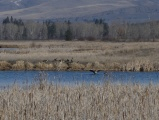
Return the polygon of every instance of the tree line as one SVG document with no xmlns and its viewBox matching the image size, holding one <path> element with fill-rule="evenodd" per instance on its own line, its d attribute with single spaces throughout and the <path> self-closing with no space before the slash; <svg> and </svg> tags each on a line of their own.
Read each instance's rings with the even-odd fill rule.
<svg viewBox="0 0 159 120">
<path fill-rule="evenodd" d="M 42 21 L 44 22 L 28 21 L 24 21 L 20 19 L 16 19 L 11 16 L 4 19 L 0 25 L 0 40 L 52 40 L 57 39 L 62 40 L 60 39 L 71 40 L 103 40 L 108 41 L 106 40 L 113 41 L 154 41 L 159 38 L 159 23 L 158 21 L 154 21 L 142 23 L 135 23 L 117 22 L 113 22 L 108 25 L 103 19 L 96 19 L 92 21 L 88 22 L 72 22 L 68 21 L 60 22 L 54 22 L 50 20 Z"/>
<path fill-rule="evenodd" d="M 106 23 L 102 20 L 99 22 L 85 22 L 71 23 L 70 21 L 60 22 L 52 22 L 51 20 L 40 22 L 30 21 L 26 21 L 24 22 L 20 19 L 15 19 L 12 17 L 8 17 L 4 19 L 0 25 L 0 39 L 3 40 L 39 40 L 58 39 L 72 40 L 76 39 L 78 40 L 91 39 L 101 39 L 106 36 L 108 35 L 108 24 Z"/>
<path fill-rule="evenodd" d="M 114 22 L 109 25 L 109 38 L 115 41 L 157 41 L 155 40 L 159 39 L 159 21 L 148 21 L 150 22 L 136 23 L 126 23 L 126 22 L 124 23 Z"/>
</svg>

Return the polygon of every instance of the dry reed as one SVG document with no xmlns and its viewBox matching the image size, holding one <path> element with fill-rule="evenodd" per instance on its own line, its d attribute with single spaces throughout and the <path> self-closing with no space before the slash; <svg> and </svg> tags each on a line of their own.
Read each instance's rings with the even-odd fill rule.
<svg viewBox="0 0 159 120">
<path fill-rule="evenodd" d="M 0 70 L 10 70 L 11 68 L 11 64 L 9 62 L 5 61 L 0 61 Z"/>
<path fill-rule="evenodd" d="M 23 61 L 16 61 L 16 63 L 12 65 L 12 69 L 15 70 L 25 70 L 25 62 Z"/>
<path fill-rule="evenodd" d="M 159 115 L 158 113 L 159 109 L 159 86 L 155 85 L 151 85 L 144 86 L 136 84 L 129 84 L 127 85 L 106 83 L 102 85 L 89 84 L 84 84 L 72 86 L 65 86 L 52 84 L 48 84 L 45 80 L 45 82 L 36 83 L 29 86 L 25 87 L 25 89 L 15 85 L 10 88 L 1 90 L 0 93 L 0 120 L 60 120 L 127 120 L 131 119 L 138 120 L 136 119 L 145 120 L 159 120 Z"/>
<path fill-rule="evenodd" d="M 117 43 L 98 41 L 99 42 L 83 41 L 44 41 L 46 42 L 38 41 L 33 42 L 29 41 L 25 41 L 21 42 L 19 41 L 9 42 L 1 41 L 0 45 L 4 47 L 10 48 L 13 47 L 17 49 L 13 50 L 4 50 L 0 51 L 0 60 L 5 61 L 14 61 L 14 62 L 19 60 L 28 61 L 32 63 L 37 64 L 35 62 L 40 62 L 44 60 L 52 61 L 55 59 L 66 61 L 64 60 L 71 60 L 73 57 L 73 63 L 74 61 L 75 65 L 69 65 L 64 63 L 59 65 L 54 63 L 51 63 L 55 66 L 53 67 L 54 68 L 50 67 L 49 68 L 55 70 L 56 68 L 64 70 L 68 68 L 68 67 L 72 67 L 72 70 L 76 70 L 83 69 L 87 70 L 91 69 L 112 70 L 135 71 L 158 71 L 159 69 L 159 57 L 158 52 L 159 50 L 158 45 L 159 47 L 159 42 L 124 42 Z M 41 69 L 45 70 L 49 69 L 44 65 L 36 65 L 37 69 Z M 0 65 L 0 69 L 4 69 L 4 68 L 8 69 L 10 67 L 4 67 Z M 35 69 L 34 66 L 33 69 Z M 42 66 L 44 67 L 39 67 Z"/>
<path fill-rule="evenodd" d="M 38 70 L 52 70 L 54 67 L 55 66 L 51 63 L 48 64 L 43 62 L 39 62 L 35 64 L 35 69 Z"/>
<path fill-rule="evenodd" d="M 29 62 L 26 62 L 25 65 L 25 69 L 28 70 L 33 70 L 34 68 L 34 67 L 33 63 Z"/>
<path fill-rule="evenodd" d="M 73 70 L 83 70 L 85 67 L 85 65 L 78 63 L 74 62 L 70 64 L 69 67 Z"/>
</svg>

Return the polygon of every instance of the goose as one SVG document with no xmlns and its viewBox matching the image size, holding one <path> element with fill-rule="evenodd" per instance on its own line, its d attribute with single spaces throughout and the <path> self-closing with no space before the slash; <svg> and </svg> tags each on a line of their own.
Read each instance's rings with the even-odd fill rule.
<svg viewBox="0 0 159 120">
<path fill-rule="evenodd" d="M 66 64 L 68 64 L 72 62 L 68 59 L 66 60 L 65 61 Z"/>
<path fill-rule="evenodd" d="M 69 66 L 65 69 L 70 70 L 72 68 Z"/>
<path fill-rule="evenodd" d="M 47 60 L 43 60 L 44 63 L 45 61 L 45 63 L 49 61 Z"/>
<path fill-rule="evenodd" d="M 89 71 L 95 73 L 93 74 L 97 74 L 100 70 L 89 70 Z"/>
<path fill-rule="evenodd" d="M 73 61 L 73 57 L 70 62 L 72 63 Z"/>
<path fill-rule="evenodd" d="M 57 58 L 56 58 L 52 61 L 57 61 Z"/>
</svg>

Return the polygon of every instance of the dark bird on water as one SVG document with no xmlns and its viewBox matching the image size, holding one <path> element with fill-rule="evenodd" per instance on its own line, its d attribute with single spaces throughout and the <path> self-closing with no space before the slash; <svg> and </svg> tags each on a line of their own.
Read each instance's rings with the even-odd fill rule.
<svg viewBox="0 0 159 120">
<path fill-rule="evenodd" d="M 89 71 L 95 73 L 93 74 L 97 74 L 100 70 L 89 70 Z"/>
</svg>

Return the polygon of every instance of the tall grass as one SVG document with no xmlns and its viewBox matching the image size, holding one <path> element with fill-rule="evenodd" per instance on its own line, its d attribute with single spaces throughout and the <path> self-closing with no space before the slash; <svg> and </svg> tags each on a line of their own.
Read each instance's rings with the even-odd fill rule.
<svg viewBox="0 0 159 120">
<path fill-rule="evenodd" d="M 144 86 L 137 84 L 130 84 L 126 85 L 118 84 L 112 84 L 108 82 L 102 85 L 89 84 L 82 84 L 71 86 L 65 86 L 54 84 L 48 84 L 45 78 L 41 77 L 39 81 L 32 84 L 33 85 L 28 85 L 22 88 L 17 85 L 13 85 L 12 87 L 2 89 L 0 92 L 0 120 L 131 120 L 129 119 L 138 120 L 159 120 L 159 86 L 155 85 L 151 85 Z"/>
<path fill-rule="evenodd" d="M 34 42 L 28 41 L 18 42 L 20 41 L 12 41 L 8 42 L 2 41 L 0 43 L 1 47 L 6 48 L 10 48 L 14 47 L 14 50 L 0 50 L 0 61 L 5 61 L 9 62 L 9 63 L 3 63 L 5 62 L 0 63 L 0 70 L 6 70 L 10 69 L 15 70 L 27 69 L 32 70 L 55 70 L 59 69 L 59 65 L 53 65 L 52 63 L 55 59 L 64 61 L 73 59 L 74 65 L 68 66 L 66 64 L 60 65 L 62 70 L 66 70 L 70 66 L 73 70 L 80 70 L 86 68 L 85 70 L 96 69 L 108 70 L 139 71 L 159 71 L 159 56 L 158 52 L 159 50 L 158 45 L 159 47 L 159 42 L 110 42 L 98 41 L 94 42 L 90 41 L 44 41 L 46 42 L 38 41 Z M 27 64 L 26 66 L 22 65 L 18 65 L 15 61 L 27 61 L 32 64 Z M 44 60 L 47 60 L 52 64 L 38 63 Z M 10 60 L 12 63 L 16 63 L 14 65 L 10 65 Z M 81 64 L 75 64 L 79 62 Z"/>
<path fill-rule="evenodd" d="M 38 41 L 34 42 L 28 41 L 21 41 L 23 42 L 17 41 L 8 42 L 2 41 L 4 42 L 0 42 L 0 45 L 4 48 L 11 48 L 16 47 L 18 49 L 12 50 L 8 50 L 0 51 L 0 56 L 1 56 L 0 60 L 13 61 L 22 60 L 26 60 L 30 62 L 33 61 L 46 60 L 52 60 L 56 58 L 60 59 L 64 59 L 64 60 L 73 58 L 74 62 L 92 62 L 96 61 L 102 63 L 108 64 L 116 62 L 120 64 L 124 64 L 129 62 L 142 61 L 148 60 L 153 63 L 158 63 L 159 57 L 158 52 L 159 50 L 158 45 L 159 47 L 159 42 L 121 42 L 115 43 L 109 42 L 105 42 L 99 41 L 101 42 L 83 41 L 48 41 L 42 42 Z"/>
</svg>

